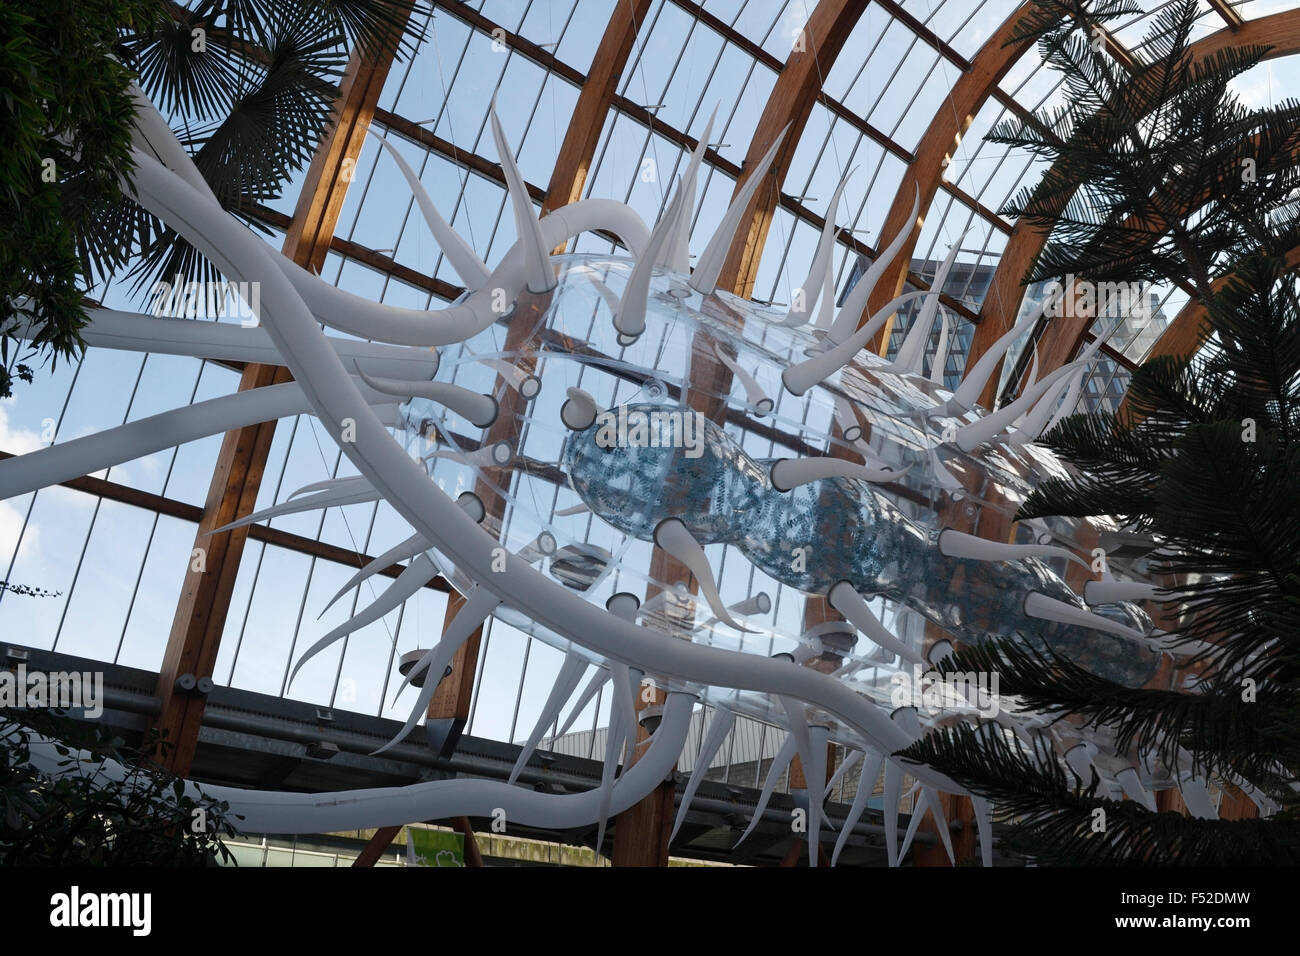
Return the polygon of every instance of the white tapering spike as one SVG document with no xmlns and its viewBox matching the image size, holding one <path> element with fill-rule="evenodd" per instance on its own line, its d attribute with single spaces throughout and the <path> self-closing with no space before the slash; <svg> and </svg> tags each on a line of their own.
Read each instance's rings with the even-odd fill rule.
<svg viewBox="0 0 1300 956">
<path fill-rule="evenodd" d="M 776 136 L 772 145 L 749 174 L 744 184 L 737 192 L 716 231 L 698 260 L 689 282 L 690 287 L 705 295 L 713 292 L 734 236 L 740 228 L 750 201 L 760 186 L 765 182 L 767 173 L 788 130 L 788 126 Z"/>
<path fill-rule="evenodd" d="M 484 446 L 472 452 L 463 452 L 453 449 L 439 449 L 423 457 L 427 461 L 438 459 L 450 460 L 477 468 L 504 467 L 509 464 L 514 456 L 514 450 L 507 441 L 502 440 Z"/>
<path fill-rule="evenodd" d="M 859 779 L 858 787 L 833 851 L 831 865 L 835 866 L 855 827 L 865 810 L 879 775 L 883 756 L 874 750 L 863 751 L 863 769 Z"/>
<path fill-rule="evenodd" d="M 826 775 L 826 767 L 828 755 L 829 728 L 819 725 L 808 727 L 809 751 L 803 761 L 807 783 L 808 812 L 809 864 L 812 868 L 818 865 L 820 846 L 820 833 L 823 820 L 823 813 L 821 793 Z"/>
<path fill-rule="evenodd" d="M 961 383 L 951 399 L 939 410 L 939 414 L 950 414 L 967 410 L 975 406 L 985 386 L 998 366 L 1003 356 L 1016 339 L 1034 326 L 1043 313 L 1041 307 L 1033 310 L 1019 321 L 990 347 L 965 374 Z"/>
<path fill-rule="evenodd" d="M 372 488 L 357 486 L 347 486 L 339 490 L 321 492 L 258 511 L 206 533 L 212 535 L 265 520 L 301 512 L 375 501 L 382 497 L 381 493 Z"/>
<path fill-rule="evenodd" d="M 910 469 L 910 465 L 900 470 L 872 468 L 843 459 L 830 457 L 819 458 L 781 459 L 773 463 L 770 470 L 770 480 L 774 488 L 780 491 L 789 491 L 801 485 L 820 480 L 835 478 L 859 480 L 869 482 L 894 482 Z"/>
<path fill-rule="evenodd" d="M 880 277 L 897 256 L 913 232 L 920 207 L 919 186 L 915 192 L 914 203 L 908 220 L 886 249 L 882 251 L 848 294 L 827 336 L 828 342 L 834 345 L 843 343 L 852 337 L 860 319 L 868 306 L 869 300 Z"/>
<path fill-rule="evenodd" d="M 604 302 L 611 315 L 616 312 L 620 301 L 618 295 L 611 290 L 602 279 L 600 273 L 587 266 L 575 266 L 574 270 L 585 277 L 594 287 Z"/>
<path fill-rule="evenodd" d="M 959 492 L 964 490 L 963 484 L 946 466 L 940 458 L 936 447 L 932 446 L 928 450 L 928 456 L 930 460 L 930 465 L 936 481 L 940 488 L 949 493 Z"/>
<path fill-rule="evenodd" d="M 1030 371 L 1026 379 L 1025 388 L 1031 387 L 1038 381 L 1039 361 L 1039 348 L 1038 343 L 1034 343 L 1033 353 Z"/>
<path fill-rule="evenodd" d="M 844 397 L 837 394 L 834 397 L 834 418 L 840 429 L 842 437 L 848 442 L 858 442 L 865 433 L 863 426 L 852 404 Z"/>
<path fill-rule="evenodd" d="M 1043 559 L 1050 558 L 1062 558 L 1088 569 L 1088 562 L 1071 550 L 1062 546 L 1030 544 L 1006 544 L 981 538 L 951 529 L 945 528 L 940 531 L 937 541 L 938 550 L 946 557 L 991 561 L 1016 561 L 1031 557 Z"/>
<path fill-rule="evenodd" d="M 771 412 L 775 404 L 754 377 L 737 363 L 729 357 L 719 345 L 715 344 L 713 350 L 718 359 L 739 379 L 745 389 L 748 403 L 757 417 L 764 417 Z"/>
<path fill-rule="evenodd" d="M 862 759 L 864 752 L 857 750 L 847 751 L 845 758 L 840 763 L 828 781 L 823 791 L 823 801 L 829 799 L 834 788 L 847 773 L 851 769 Z"/>
<path fill-rule="evenodd" d="M 935 294 L 926 298 L 924 304 L 908 332 L 890 369 L 899 374 L 922 374 L 924 356 L 933 331 L 934 321 L 938 312 L 940 296 L 959 250 L 965 232 L 953 244 L 950 251 L 937 270 L 930 290 Z"/>
<path fill-rule="evenodd" d="M 938 385 L 943 385 L 949 344 L 950 328 L 947 309 L 941 309 L 941 330 L 929 377 L 932 382 Z"/>
<path fill-rule="evenodd" d="M 872 611 L 867 603 L 848 581 L 841 581 L 831 588 L 827 596 L 830 605 L 878 646 L 914 663 L 924 663 L 920 654 L 888 631 Z"/>
<path fill-rule="evenodd" d="M 815 327 L 820 333 L 829 334 L 833 324 L 835 305 L 835 281 L 833 265 L 824 272 L 822 293 Z"/>
<path fill-rule="evenodd" d="M 372 756 L 383 753 L 406 738 L 426 713 L 430 702 L 457 650 L 477 630 L 500 603 L 499 599 L 480 586 L 471 590 L 458 613 L 445 630 L 441 640 L 422 657 L 408 673 L 394 695 L 394 699 L 410 682 L 412 678 L 422 673 L 427 675 L 418 697 L 407 720 L 392 740 L 373 752 Z"/>
<path fill-rule="evenodd" d="M 776 784 L 789 765 L 796 751 L 796 743 L 793 735 L 788 735 L 774 758 L 766 778 L 749 825 L 733 847 L 738 847 L 750 834 L 761 820 Z"/>
<path fill-rule="evenodd" d="M 563 737 L 569 730 L 576 719 L 610 679 L 609 671 L 603 667 L 599 667 L 575 702 L 567 718 L 557 731 L 556 738 Z"/>
<path fill-rule="evenodd" d="M 644 332 L 650 282 L 656 267 L 656 259 L 660 251 L 670 240 L 684 204 L 683 186 L 680 182 L 662 218 L 653 229 L 649 245 L 637 260 L 625 287 L 613 320 L 622 344 L 627 344 Z"/>
<path fill-rule="evenodd" d="M 1069 767 L 1078 777 L 1081 786 L 1086 789 L 1089 785 L 1093 769 L 1092 758 L 1096 750 L 1096 746 L 1085 742 L 1068 749 L 1063 756 L 1066 763 Z"/>
<path fill-rule="evenodd" d="M 541 379 L 524 369 L 500 357 L 485 355 L 481 356 L 474 352 L 466 341 L 463 345 L 464 350 L 478 362 L 494 369 L 500 376 L 507 386 L 519 393 L 523 398 L 532 400 L 540 391 Z"/>
<path fill-rule="evenodd" d="M 612 676 L 614 692 L 613 707 L 618 708 L 621 715 L 621 722 L 630 753 L 636 739 L 636 729 L 638 725 L 635 701 L 636 697 L 635 688 L 639 687 L 641 674 L 621 662 L 611 661 L 609 667 Z"/>
<path fill-rule="evenodd" d="M 1004 407 L 958 429 L 955 444 L 964 451 L 970 452 L 986 441 L 992 441 L 1039 400 L 1056 382 L 1077 370 L 1081 365 L 1076 362 L 1061 367 L 1046 376 L 1030 388 L 1015 401 Z"/>
<path fill-rule="evenodd" d="M 1145 640 L 1146 635 L 1102 616 L 1049 597 L 1038 592 L 1030 592 L 1024 603 L 1025 613 L 1036 618 L 1092 629 L 1140 641 Z"/>
<path fill-rule="evenodd" d="M 540 714 L 522 748 L 508 779 L 508 783 L 513 785 L 524 768 L 547 729 L 555 720 L 589 665 L 588 661 L 572 653 L 566 653 L 564 661 Z"/>
<path fill-rule="evenodd" d="M 1148 791 L 1142 786 L 1138 772 L 1135 767 L 1127 767 L 1116 774 L 1116 779 L 1126 796 L 1142 805 L 1152 812 L 1157 812 L 1157 805 L 1153 794 Z"/>
<path fill-rule="evenodd" d="M 925 807 L 930 813 L 943 843 L 951 864 L 955 866 L 955 855 L 946 818 L 938 791 L 934 788 L 918 781 L 916 785 L 924 799 Z M 891 716 L 910 738 L 917 739 L 923 734 L 918 711 L 915 707 L 903 707 L 896 710 Z M 916 829 L 925 812 L 919 807 L 914 806 L 907 837 L 900 852 L 900 858 L 905 856 Z"/>
<path fill-rule="evenodd" d="M 883 793 L 883 812 L 888 867 L 897 867 L 899 862 L 898 849 L 898 819 L 903 773 L 902 769 L 893 759 L 885 762 Z"/>
<path fill-rule="evenodd" d="M 364 476 L 351 476 L 340 478 L 334 478 L 317 481 L 301 487 L 287 495 L 284 500 L 291 500 L 301 495 L 321 491 L 341 491 L 348 488 L 356 490 L 370 486 L 369 479 Z"/>
<path fill-rule="evenodd" d="M 658 265 L 681 274 L 689 273 L 689 245 L 691 217 L 695 207 L 698 175 L 712 132 L 718 109 L 716 105 L 694 150 L 682 179 L 683 209 L 679 216 L 670 241 L 661 248 Z"/>
<path fill-rule="evenodd" d="M 568 397 L 566 401 L 561 407 L 560 413 L 561 419 L 565 426 L 573 430 L 583 430 L 590 427 L 594 423 L 599 410 L 593 397 L 583 389 L 576 387 L 569 387 L 566 392 Z"/>
<path fill-rule="evenodd" d="M 684 790 L 669 840 L 670 845 L 685 820 L 691 803 L 698 788 L 705 778 L 713 758 L 730 732 L 735 722 L 735 712 L 717 707 L 696 759 L 695 766 Z"/>
<path fill-rule="evenodd" d="M 719 620 L 740 631 L 751 631 L 732 617 L 717 591 L 717 585 L 703 548 L 695 539 L 680 519 L 670 518 L 661 522 L 654 531 L 654 542 L 689 569 L 695 577 L 700 590 L 714 614 Z"/>
<path fill-rule="evenodd" d="M 1015 423 L 1015 430 L 1006 439 L 1007 445 L 1016 446 L 1035 441 L 1043 431 L 1047 422 L 1055 413 L 1062 394 L 1077 376 L 1077 371 L 1075 375 L 1059 381 L 1047 391 L 1035 405 Z"/>
<path fill-rule="evenodd" d="M 840 181 L 828 205 L 824 226 L 806 279 L 792 294 L 792 304 L 786 316 L 780 324 L 790 327 L 801 326 L 807 322 L 817 301 L 824 293 L 826 278 L 833 266 L 833 254 L 835 250 L 837 233 L 836 220 L 841 196 L 854 170 L 850 170 Z"/>
<path fill-rule="evenodd" d="M 772 602 L 770 596 L 765 592 L 758 592 L 757 594 L 729 606 L 728 610 L 734 615 L 745 617 L 752 615 L 764 615 L 770 612 L 772 608 Z M 717 616 L 711 616 L 700 626 L 706 629 L 718 621 Z"/>
<path fill-rule="evenodd" d="M 920 823 L 929 809 L 930 802 L 928 789 L 922 789 L 916 795 L 908 824 L 899 853 L 899 859 L 905 859 Z"/>
<path fill-rule="evenodd" d="M 603 839 L 608 819 L 612 796 L 613 784 L 619 757 L 626 739 L 626 732 L 623 726 L 625 719 L 620 709 L 614 707 L 611 711 L 604 756 L 602 763 L 597 820 L 597 837 L 596 846 L 598 854 L 603 844 Z"/>
<path fill-rule="evenodd" d="M 351 633 L 376 621 L 399 606 L 428 583 L 439 575 L 439 571 L 426 554 L 421 554 L 370 604 L 314 642 L 302 655 L 292 670 L 290 684 L 304 665 L 322 650 Z"/>
<path fill-rule="evenodd" d="M 1155 585 L 1138 582 L 1104 581 L 1087 581 L 1082 589 L 1085 602 L 1091 605 L 1100 605 L 1120 602 L 1153 601 L 1171 600 L 1175 596 L 1173 592 L 1166 591 Z"/>
<path fill-rule="evenodd" d="M 489 111 L 493 136 L 513 209 L 517 236 L 522 246 L 526 265 L 527 289 L 533 293 L 542 293 L 553 289 L 557 283 L 550 262 L 550 252 L 525 182 L 518 168 L 496 112 L 494 95 Z"/>
<path fill-rule="evenodd" d="M 356 373 L 369 387 L 380 393 L 405 398 L 422 398 L 441 404 L 465 418 L 478 427 L 488 427 L 495 421 L 499 410 L 497 401 L 491 396 L 478 393 L 451 383 L 432 381 L 422 382 L 370 377 L 358 368 Z"/>
<path fill-rule="evenodd" d="M 356 572 L 332 597 L 318 616 L 322 616 L 346 593 L 376 573 L 394 564 L 411 559 L 430 548 L 430 544 L 422 534 L 416 533 L 372 560 Z"/>
<path fill-rule="evenodd" d="M 1214 805 L 1203 778 L 1194 776 L 1189 772 L 1183 771 L 1178 774 L 1179 786 L 1182 797 L 1190 815 L 1197 818 L 1213 820 L 1218 819 L 1218 813 Z"/>
<path fill-rule="evenodd" d="M 367 129 L 374 136 L 395 162 L 406 181 L 437 244 L 465 287 L 472 291 L 483 287 L 489 280 L 491 272 L 464 239 L 454 231 L 441 215 L 416 174 L 395 146 L 372 126 Z"/>
<path fill-rule="evenodd" d="M 1071 377 L 1069 386 L 1065 396 L 1055 414 L 1039 432 L 1040 437 L 1052 431 L 1063 419 L 1072 414 L 1078 403 L 1084 381 L 1088 373 L 1088 369 L 1081 369 Z"/>
<path fill-rule="evenodd" d="M 584 503 L 566 508 L 557 510 L 553 513 L 555 517 L 566 517 L 590 512 L 590 507 Z"/>
<path fill-rule="evenodd" d="M 783 384 L 792 394 L 802 395 L 815 385 L 826 380 L 854 359 L 875 333 L 897 309 L 900 305 L 931 293 L 923 291 L 911 291 L 896 297 L 871 317 L 864 326 L 842 343 L 817 354 L 785 370 L 782 375 Z"/>
<path fill-rule="evenodd" d="M 992 807 L 988 800 L 977 795 L 972 795 L 971 799 L 979 840 L 981 856 L 981 863 L 984 868 L 991 868 L 993 864 L 992 823 Z"/>
</svg>

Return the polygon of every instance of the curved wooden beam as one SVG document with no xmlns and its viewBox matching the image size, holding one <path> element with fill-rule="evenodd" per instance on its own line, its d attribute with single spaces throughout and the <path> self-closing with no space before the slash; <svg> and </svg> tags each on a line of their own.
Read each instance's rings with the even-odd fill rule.
<svg viewBox="0 0 1300 956">
<path fill-rule="evenodd" d="M 901 292 L 925 217 L 940 186 L 947 161 L 980 109 L 1015 62 L 1031 44 L 1028 40 L 1010 44 L 1019 20 L 1036 5 L 1029 0 L 1009 16 L 982 47 L 971 62 L 969 70 L 961 75 L 953 85 L 949 96 L 939 107 L 921 139 L 881 230 L 879 247 L 884 248 L 906 229 L 910 234 L 896 260 L 890 265 L 877 284 L 863 317 L 873 314 Z M 887 345 L 893 324 L 891 320 L 876 336 L 871 347 L 881 352 Z M 908 221 L 915 195 L 919 191 L 921 212 L 915 221 Z"/>
<path fill-rule="evenodd" d="M 968 356 L 968 363 L 973 363 L 1009 328 L 1017 316 L 1023 296 L 1022 280 L 1040 253 L 1047 239 L 1047 234 L 1021 220 L 1014 227 L 990 285 Z M 1248 21 L 1236 28 L 1226 27 L 1189 46 L 1194 61 L 1201 61 L 1231 47 L 1254 44 L 1272 47 L 1266 58 L 1285 56 L 1300 52 L 1300 10 L 1290 10 Z M 1065 361 L 1069 361 L 1073 353 L 1068 349 L 1052 351 L 1051 361 L 1057 364 L 1045 364 L 1040 353 L 1040 374 L 1046 374 Z M 995 373 L 981 398 L 981 404 L 991 404 L 999 375 Z M 1073 334 L 1062 340 L 1078 344 L 1084 330 L 1070 329 Z"/>
<path fill-rule="evenodd" d="M 734 237 L 717 284 L 745 298 L 751 297 L 762 254 L 780 196 L 779 185 L 783 183 L 813 106 L 821 92 L 822 79 L 829 72 L 860 17 L 868 5 L 868 0 L 821 0 L 809 18 L 803 33 L 801 47 L 793 50 L 778 78 L 751 140 L 736 188 L 737 193 L 754 167 L 787 125 L 789 129 L 768 174 L 772 187 L 757 190 L 742 221 L 750 224 Z"/>
<path fill-rule="evenodd" d="M 1193 299 L 1185 304 L 1154 344 L 1144 360 L 1164 356 L 1189 357 L 1195 354 L 1208 338 L 1211 332 L 1207 319 L 1207 311 L 1201 299 Z M 1300 269 L 1300 245 L 1288 251 L 1284 257 L 1287 267 L 1292 270 Z M 1232 275 L 1226 275 L 1213 282 L 1213 288 L 1216 292 L 1231 279 Z M 1127 394 L 1120 408 L 1120 413 L 1124 414 L 1128 409 Z"/>
<path fill-rule="evenodd" d="M 581 198 L 603 125 L 613 102 L 618 81 L 625 69 L 638 32 L 645 19 L 651 0 L 626 0 L 617 4 L 610 17 L 579 95 L 553 168 L 542 209 L 544 215 Z"/>
</svg>

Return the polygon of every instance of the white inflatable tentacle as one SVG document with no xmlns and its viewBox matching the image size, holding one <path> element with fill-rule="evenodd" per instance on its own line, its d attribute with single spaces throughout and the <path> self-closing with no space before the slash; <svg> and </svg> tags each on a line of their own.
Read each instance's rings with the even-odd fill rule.
<svg viewBox="0 0 1300 956">
<path fill-rule="evenodd" d="M 370 604 L 314 642 L 303 654 L 295 665 L 290 678 L 290 684 L 303 666 L 311 659 L 335 642 L 381 618 L 401 605 L 433 579 L 439 576 L 439 571 L 427 555 L 421 554 Z"/>
<path fill-rule="evenodd" d="M 728 709 L 719 707 L 714 709 L 714 716 L 696 759 L 695 766 L 684 790 L 669 839 L 671 845 L 686 818 L 691 803 L 709 768 L 711 762 L 734 725 L 735 713 Z"/>
<path fill-rule="evenodd" d="M 530 195 L 495 111 L 495 96 L 488 110 L 493 136 L 514 214 L 517 237 L 524 251 L 526 286 L 531 293 L 544 293 L 554 288 L 557 282 L 550 264 L 550 249 L 540 225 Z"/>
<path fill-rule="evenodd" d="M 841 853 L 867 806 L 879 774 L 883 756 L 873 750 L 858 752 L 863 758 L 863 768 L 855 795 L 833 851 L 831 865 L 835 866 Z"/>
<path fill-rule="evenodd" d="M 873 468 L 843 459 L 831 457 L 819 458 L 781 459 L 771 465 L 769 478 L 774 487 L 782 491 L 788 491 L 801 485 L 816 481 L 833 478 L 853 479 L 869 482 L 886 482 L 895 481 L 910 469 L 910 465 L 899 470 Z"/>
<path fill-rule="evenodd" d="M 85 475 L 194 440 L 255 424 L 301 414 L 311 414 L 314 409 L 297 382 L 288 382 L 238 392 L 189 405 L 39 449 L 0 462 L 0 499 L 9 498 Z"/>
<path fill-rule="evenodd" d="M 890 301 L 861 328 L 844 342 L 786 369 L 782 375 L 784 386 L 793 394 L 802 395 L 815 385 L 827 379 L 854 359 L 880 327 L 901 305 L 913 299 L 932 294 L 923 290 L 904 293 Z"/>
<path fill-rule="evenodd" d="M 788 130 L 788 125 L 775 138 L 773 143 L 748 176 L 744 184 L 737 192 L 717 229 L 701 255 L 688 283 L 690 287 L 706 296 L 713 292 L 733 238 L 739 229 L 747 207 L 758 188 L 762 184 Z"/>
<path fill-rule="evenodd" d="M 1055 545 L 1021 544 L 1005 544 L 943 527 L 937 537 L 937 547 L 941 554 L 948 557 L 986 561 L 1017 561 L 1029 557 L 1045 559 L 1052 558 L 1062 558 L 1088 569 L 1089 563 L 1070 549 Z"/>
<path fill-rule="evenodd" d="M 824 293 L 826 278 L 832 267 L 833 254 L 836 246 L 836 226 L 835 221 L 841 196 L 853 171 L 849 170 L 841 179 L 828 205 L 826 219 L 805 282 L 794 291 L 801 294 L 802 302 L 794 301 L 785 317 L 780 324 L 791 327 L 801 326 L 807 322 L 814 306 Z"/>
<path fill-rule="evenodd" d="M 663 246 L 658 257 L 657 264 L 680 274 L 686 274 L 690 271 L 689 258 L 689 245 L 691 216 L 695 207 L 698 173 L 703 161 L 704 154 L 711 136 L 718 109 L 716 105 L 692 154 L 682 181 L 682 190 L 685 197 L 684 208 L 676 224 L 670 241 Z"/>
<path fill-rule="evenodd" d="M 718 359 L 739 379 L 745 389 L 748 404 L 753 408 L 756 417 L 764 417 L 771 412 L 775 404 L 754 377 L 728 356 L 720 346 L 715 344 L 713 350 Z"/>
<path fill-rule="evenodd" d="M 878 646 L 913 663 L 924 663 L 922 657 L 912 648 L 895 637 L 876 617 L 865 600 L 848 581 L 842 581 L 832 587 L 827 596 L 830 605 Z"/>
<path fill-rule="evenodd" d="M 884 250 L 875 259 L 849 293 L 826 338 L 833 344 L 845 343 L 853 334 L 875 288 L 884 271 L 896 258 L 913 231 L 920 206 L 919 187 L 915 190 L 914 203 L 907 223 Z"/>
<path fill-rule="evenodd" d="M 753 831 L 761 819 L 773 792 L 776 784 L 789 765 L 796 752 L 796 742 L 793 735 L 788 735 L 775 756 L 766 778 L 749 825 L 733 847 L 738 847 Z"/>
<path fill-rule="evenodd" d="M 346 593 L 383 569 L 398 563 L 408 560 L 429 549 L 429 543 L 422 534 L 416 533 L 370 561 L 356 572 L 328 601 L 318 617 L 323 615 Z"/>
<path fill-rule="evenodd" d="M 351 417 L 356 423 L 356 440 L 340 446 L 360 472 L 368 475 L 414 531 L 423 531 L 438 550 L 476 579 L 490 580 L 539 623 L 599 654 L 635 659 L 665 678 L 795 696 L 841 720 L 882 750 L 893 752 L 913 742 L 873 703 L 827 675 L 764 657 L 743 658 L 723 649 L 668 638 L 662 631 L 617 620 L 511 555 L 503 571 L 492 573 L 496 540 L 483 532 L 449 498 L 430 483 L 424 470 L 397 444 L 367 404 L 321 333 L 314 317 L 286 279 L 268 266 L 275 260 L 267 246 L 228 217 L 216 216 L 186 183 L 137 150 L 134 189 L 141 202 L 201 249 L 228 277 L 261 279 L 264 322 L 285 362 L 309 396 L 321 420 L 336 438 L 341 436 L 340 420 Z M 918 766 L 913 772 L 949 792 L 966 792 L 932 768 Z"/>
<path fill-rule="evenodd" d="M 396 163 L 407 183 L 435 240 L 455 272 L 467 289 L 474 291 L 486 285 L 491 274 L 487 266 L 460 235 L 456 233 L 441 215 L 416 174 L 396 147 L 371 126 L 367 131 L 373 135 Z"/>
<path fill-rule="evenodd" d="M 515 783 L 537 746 L 543 735 L 559 715 L 569 697 L 590 664 L 576 654 L 565 654 L 559 673 L 555 675 L 555 683 L 551 685 L 551 690 L 532 730 L 519 751 L 519 756 L 511 770 L 507 783 Z"/>
<path fill-rule="evenodd" d="M 656 527 L 654 534 L 655 543 L 689 569 L 695 577 L 700 589 L 714 615 L 721 621 L 738 630 L 747 632 L 751 630 L 734 619 L 718 593 L 716 582 L 704 551 L 680 519 L 670 517 Z"/>
<path fill-rule="evenodd" d="M 461 645 L 476 631 L 501 602 L 490 592 L 480 586 L 473 589 L 467 596 L 464 604 L 446 629 L 438 644 L 427 652 L 411 670 L 397 690 L 398 695 L 419 673 L 425 673 L 425 678 L 418 697 L 407 720 L 392 740 L 373 752 L 371 756 L 383 753 L 406 738 L 424 715 L 448 665 Z"/>
</svg>

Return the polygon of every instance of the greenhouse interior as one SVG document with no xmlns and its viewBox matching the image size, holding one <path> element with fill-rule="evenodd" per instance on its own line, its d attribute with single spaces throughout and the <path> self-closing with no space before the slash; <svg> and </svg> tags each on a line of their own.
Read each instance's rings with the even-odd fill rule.
<svg viewBox="0 0 1300 956">
<path fill-rule="evenodd" d="M 0 859 L 9 866 L 875 868 L 1269 867 L 1300 862 L 1300 107 L 1300 9 L 1288 0 L 1025 0 L 25 0 L 0 7 L 4 196 L 0 333 Z"/>
</svg>

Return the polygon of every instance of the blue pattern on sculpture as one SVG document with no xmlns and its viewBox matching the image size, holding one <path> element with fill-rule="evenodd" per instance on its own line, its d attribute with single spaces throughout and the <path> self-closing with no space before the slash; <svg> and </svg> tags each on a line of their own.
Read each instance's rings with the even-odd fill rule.
<svg viewBox="0 0 1300 956">
<path fill-rule="evenodd" d="M 975 643 L 993 638 L 1018 638 L 1034 646 L 1049 648 L 1103 677 L 1136 687 L 1149 682 L 1159 666 L 1159 653 L 1120 636 L 1031 617 L 1024 612 L 1024 600 L 1033 591 L 1083 609 L 1086 604 L 1046 563 L 1035 558 L 990 562 L 944 556 L 936 545 L 939 532 L 913 521 L 868 481 L 827 477 L 782 492 L 769 480 L 771 461 L 753 459 L 716 424 L 703 419 L 703 454 L 687 456 L 680 431 L 684 415 L 694 414 L 671 405 L 642 403 L 626 406 L 629 417 L 636 411 L 664 422 L 653 446 L 646 442 L 598 440 L 600 422 L 568 436 L 562 462 L 574 489 L 595 515 L 622 532 L 645 541 L 653 540 L 654 529 L 667 518 L 679 518 L 700 544 L 729 544 L 741 550 L 755 565 L 776 580 L 807 593 L 824 594 L 845 579 L 859 592 L 901 603 L 964 642 Z M 1145 634 L 1152 630 L 1148 616 L 1133 604 L 1118 604 L 1092 609 Z M 812 548 L 804 562 L 792 559 L 796 548 Z"/>
</svg>

